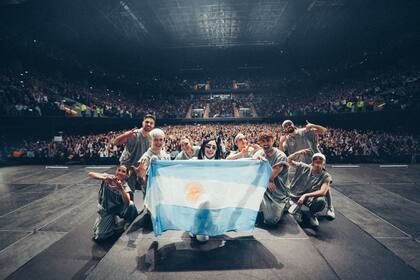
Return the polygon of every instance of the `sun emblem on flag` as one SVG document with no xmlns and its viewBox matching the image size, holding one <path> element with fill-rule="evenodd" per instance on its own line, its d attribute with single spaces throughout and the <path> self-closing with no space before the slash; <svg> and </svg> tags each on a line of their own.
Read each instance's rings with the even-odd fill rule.
<svg viewBox="0 0 420 280">
<path fill-rule="evenodd" d="M 196 182 L 192 182 L 188 184 L 187 183 L 185 194 L 186 192 L 186 197 L 187 201 L 191 202 L 195 202 L 198 201 L 203 192 L 203 188 L 202 188 L 201 184 L 200 184 Z"/>
</svg>

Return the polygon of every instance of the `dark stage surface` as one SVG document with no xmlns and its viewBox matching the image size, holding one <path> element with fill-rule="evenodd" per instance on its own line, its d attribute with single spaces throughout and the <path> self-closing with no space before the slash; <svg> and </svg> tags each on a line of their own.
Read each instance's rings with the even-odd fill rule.
<svg viewBox="0 0 420 280">
<path fill-rule="evenodd" d="M 119 240 L 99 245 L 90 241 L 95 212 L 99 183 L 86 178 L 92 167 L 76 166 L 55 169 L 38 166 L 9 167 L 0 169 L 0 279 L 216 279 L 420 279 L 420 166 L 396 167 L 373 165 L 345 166 L 328 166 L 333 176 L 333 198 L 337 216 L 335 221 L 320 220 L 320 228 L 316 230 L 298 224 L 288 215 L 276 229 L 258 228 L 252 236 L 232 232 L 200 246 L 184 233 L 169 232 L 157 238 L 150 232 L 141 228 L 141 216 Z M 111 171 L 109 167 L 99 167 L 96 171 Z"/>
</svg>

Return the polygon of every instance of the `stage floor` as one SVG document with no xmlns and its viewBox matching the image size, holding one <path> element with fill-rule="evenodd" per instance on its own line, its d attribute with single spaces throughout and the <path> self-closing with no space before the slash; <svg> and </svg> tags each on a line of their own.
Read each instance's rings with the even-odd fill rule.
<svg viewBox="0 0 420 280">
<path fill-rule="evenodd" d="M 118 240 L 99 245 L 91 241 L 92 227 L 94 221 L 99 183 L 87 178 L 86 173 L 92 170 L 111 172 L 113 167 L 72 166 L 57 168 L 47 168 L 43 166 L 25 166 L 0 168 L 0 279 L 146 279 L 359 279 L 420 279 L 420 165 L 396 166 L 362 165 L 340 165 L 327 167 L 333 178 L 333 199 L 337 217 L 334 221 L 320 220 L 321 225 L 318 230 L 299 225 L 288 215 L 276 229 L 258 228 L 253 235 L 230 233 L 221 238 L 211 239 L 206 245 L 199 245 L 184 233 L 169 232 L 157 238 L 150 232 L 141 228 L 141 216 Z"/>
</svg>

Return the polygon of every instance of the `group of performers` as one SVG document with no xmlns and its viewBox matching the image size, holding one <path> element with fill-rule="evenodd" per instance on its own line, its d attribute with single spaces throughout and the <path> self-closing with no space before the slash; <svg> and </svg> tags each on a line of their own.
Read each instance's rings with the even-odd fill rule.
<svg viewBox="0 0 420 280">
<path fill-rule="evenodd" d="M 325 210 L 324 216 L 330 219 L 336 219 L 330 192 L 331 176 L 326 170 L 326 157 L 318 150 L 317 135 L 325 133 L 327 129 L 319 125 L 308 123 L 304 128 L 297 128 L 290 119 L 281 123 L 284 133 L 279 140 L 280 144 L 278 148 L 274 147 L 275 137 L 269 130 L 258 134 L 258 144 L 250 144 L 245 134 L 238 133 L 234 139 L 236 149 L 226 156 L 226 160 L 252 159 L 267 160 L 272 168 L 272 173 L 260 207 L 257 223 L 263 223 L 269 225 L 276 225 L 287 211 L 292 214 L 298 222 L 302 222 L 305 216 L 311 226 L 318 227 L 319 223 L 317 217 Z M 127 227 L 138 216 L 138 210 L 133 202 L 135 190 L 140 190 L 145 196 L 148 170 L 151 162 L 155 160 L 170 160 L 170 156 L 165 149 L 165 134 L 161 129 L 155 128 L 156 118 L 152 115 L 146 115 L 143 120 L 141 128 L 128 131 L 116 137 L 112 142 L 116 145 L 126 145 L 120 159 L 120 163 L 114 175 L 103 173 L 90 172 L 88 176 L 102 181 L 99 193 L 98 210 L 98 216 L 95 223 L 93 240 L 97 241 L 104 240 Z M 176 156 L 175 160 L 219 160 L 224 159 L 221 137 L 213 137 L 203 140 L 201 146 L 194 146 L 189 137 L 184 137 L 180 143 L 182 151 Z M 205 235 L 191 236 L 200 241 L 206 241 L 210 238 Z M 143 213 L 147 218 L 147 209 L 140 209 Z"/>
</svg>

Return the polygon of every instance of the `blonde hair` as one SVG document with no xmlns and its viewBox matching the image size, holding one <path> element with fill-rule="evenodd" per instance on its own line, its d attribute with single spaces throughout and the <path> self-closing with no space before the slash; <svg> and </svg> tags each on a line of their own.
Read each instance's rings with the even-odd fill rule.
<svg viewBox="0 0 420 280">
<path fill-rule="evenodd" d="M 165 138 L 165 134 L 164 131 L 158 128 L 154 128 L 149 134 L 152 139 L 153 139 L 160 136 L 160 137 Z"/>
</svg>

